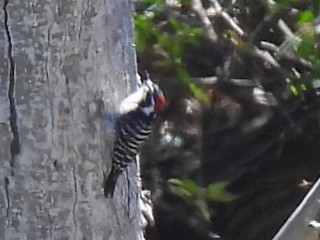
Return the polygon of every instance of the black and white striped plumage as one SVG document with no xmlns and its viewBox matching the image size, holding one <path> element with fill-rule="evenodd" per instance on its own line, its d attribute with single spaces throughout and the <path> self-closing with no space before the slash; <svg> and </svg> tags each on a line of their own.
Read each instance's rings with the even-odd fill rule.
<svg viewBox="0 0 320 240">
<path fill-rule="evenodd" d="M 117 121 L 116 130 L 117 134 L 112 154 L 112 166 L 111 171 L 104 183 L 104 194 L 106 197 L 113 196 L 118 177 L 128 165 L 130 163 L 134 161 L 141 145 L 147 138 L 151 132 L 152 121 L 154 121 L 156 113 L 162 109 L 165 103 L 164 97 L 162 92 L 157 85 L 148 79 L 142 85 L 137 91 L 133 93 L 123 100 L 120 106 L 120 116 Z"/>
</svg>

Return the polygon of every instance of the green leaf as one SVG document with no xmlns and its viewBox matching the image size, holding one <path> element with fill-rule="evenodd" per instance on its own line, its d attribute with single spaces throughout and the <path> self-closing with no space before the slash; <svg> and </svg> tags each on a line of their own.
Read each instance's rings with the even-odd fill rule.
<svg viewBox="0 0 320 240">
<path fill-rule="evenodd" d="M 190 6 L 192 1 L 193 0 L 179 0 L 180 3 L 185 6 Z"/>
<path fill-rule="evenodd" d="M 143 2 L 150 4 L 155 4 L 164 2 L 164 0 L 143 0 Z"/>
<path fill-rule="evenodd" d="M 207 191 L 207 196 L 209 200 L 211 200 L 223 202 L 228 202 L 234 200 L 236 197 L 232 194 L 226 191 L 226 188 L 228 184 L 227 182 L 218 182 L 220 183 L 215 183 L 208 185 L 206 189 Z"/>
<path fill-rule="evenodd" d="M 189 88 L 193 95 L 199 100 L 207 106 L 210 106 L 210 99 L 208 94 L 201 88 L 200 87 L 193 83 L 189 83 Z"/>
<path fill-rule="evenodd" d="M 197 207 L 201 214 L 204 218 L 205 220 L 209 221 L 210 219 L 210 208 L 209 208 L 207 203 L 204 201 L 200 199 L 197 199 L 194 204 L 195 204 L 196 208 Z"/>
<path fill-rule="evenodd" d="M 172 17 L 168 19 L 169 24 L 176 30 L 180 30 L 183 29 L 184 25 L 183 27 L 183 23 L 175 18 L 172 18 Z"/>
<path fill-rule="evenodd" d="M 182 50 L 180 45 L 176 44 L 172 44 L 170 49 L 171 51 L 169 52 L 173 55 L 171 56 L 176 59 L 177 58 L 179 58 L 180 60 L 181 56 Z"/>
<path fill-rule="evenodd" d="M 182 187 L 180 186 L 170 185 L 169 188 L 170 186 L 170 191 L 175 195 L 185 200 L 185 201 L 189 201 L 193 196 L 191 193 Z"/>
<path fill-rule="evenodd" d="M 151 20 L 142 15 L 136 14 L 134 19 L 135 23 L 135 43 L 138 50 L 142 51 L 146 49 L 153 42 L 152 40 L 154 37 L 156 33 L 156 29 L 154 24 L 153 24 Z"/>
<path fill-rule="evenodd" d="M 298 56 L 306 58 L 310 58 L 315 52 L 315 35 L 312 33 L 308 33 L 303 36 L 301 41 L 297 49 L 297 52 Z"/>
<path fill-rule="evenodd" d="M 182 186 L 183 184 L 182 185 L 182 180 L 180 179 L 174 178 L 172 178 L 167 181 L 170 185 Z"/>
<path fill-rule="evenodd" d="M 289 87 L 290 91 L 293 95 L 298 96 L 299 94 L 298 90 L 293 84 L 289 84 Z"/>
<path fill-rule="evenodd" d="M 305 11 L 299 14 L 298 19 L 298 23 L 300 23 L 300 24 L 309 22 L 313 21 L 315 17 L 314 18 L 314 13 L 312 11 L 308 10 Z"/>
<path fill-rule="evenodd" d="M 170 49 L 172 45 L 172 40 L 171 42 L 170 37 L 169 35 L 165 33 L 160 33 L 162 34 L 157 34 L 157 43 L 162 50 L 166 52 L 170 53 Z"/>
<path fill-rule="evenodd" d="M 180 66 L 177 66 L 176 71 L 177 74 L 180 79 L 186 83 L 189 83 L 191 80 L 189 73 L 188 74 L 187 70 Z"/>
<path fill-rule="evenodd" d="M 191 28 L 188 33 L 189 37 L 193 38 L 197 38 L 201 36 L 204 32 L 205 31 L 201 28 Z"/>
<path fill-rule="evenodd" d="M 197 194 L 199 188 L 196 183 L 192 180 L 188 179 L 182 180 L 174 178 L 170 179 L 169 178 L 168 182 L 171 186 L 185 190 L 182 192 L 187 192 L 189 196 L 191 196 Z"/>
<path fill-rule="evenodd" d="M 168 69 L 171 65 L 172 67 L 172 61 L 168 59 L 163 59 L 155 61 L 155 66 L 164 67 L 168 67 Z"/>
<path fill-rule="evenodd" d="M 289 7 L 292 4 L 300 1 L 302 0 L 277 0 L 275 6 L 273 6 L 273 10 L 276 11 L 277 11 L 285 7 Z"/>
<path fill-rule="evenodd" d="M 303 83 L 302 84 L 301 82 L 300 87 L 302 91 L 306 91 L 308 89 L 306 85 Z"/>
</svg>

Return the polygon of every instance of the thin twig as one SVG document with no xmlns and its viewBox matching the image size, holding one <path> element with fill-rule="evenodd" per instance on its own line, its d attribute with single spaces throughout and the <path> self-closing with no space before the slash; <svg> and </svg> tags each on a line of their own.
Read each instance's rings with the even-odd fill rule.
<svg viewBox="0 0 320 240">
<path fill-rule="evenodd" d="M 210 20 L 209 19 L 203 6 L 201 0 L 192 0 L 192 9 L 196 12 L 200 19 L 206 31 L 208 36 L 211 40 L 215 42 L 218 38 L 216 33 L 213 28 Z"/>
<path fill-rule="evenodd" d="M 223 9 L 219 2 L 216 0 L 210 0 L 214 8 L 216 13 L 221 16 L 234 31 L 240 36 L 245 36 L 245 33 L 240 27 L 229 14 L 225 11 Z"/>
<path fill-rule="evenodd" d="M 286 23 L 281 19 L 279 19 L 278 22 L 278 26 L 279 28 L 283 33 L 286 37 L 288 39 L 297 39 L 297 37 L 292 31 Z"/>
<path fill-rule="evenodd" d="M 276 45 L 272 43 L 265 41 L 261 41 L 260 43 L 260 47 L 264 49 L 265 50 L 273 52 L 277 52 L 279 51 L 279 47 Z"/>
<path fill-rule="evenodd" d="M 253 50 L 254 55 L 268 63 L 275 68 L 280 69 L 281 67 L 277 60 L 271 55 L 268 51 L 262 50 L 256 47 L 254 47 Z"/>
<path fill-rule="evenodd" d="M 217 83 L 218 79 L 218 77 L 216 76 L 209 76 L 211 77 L 207 77 L 195 78 L 194 79 L 197 83 L 207 85 L 213 85 Z"/>
</svg>

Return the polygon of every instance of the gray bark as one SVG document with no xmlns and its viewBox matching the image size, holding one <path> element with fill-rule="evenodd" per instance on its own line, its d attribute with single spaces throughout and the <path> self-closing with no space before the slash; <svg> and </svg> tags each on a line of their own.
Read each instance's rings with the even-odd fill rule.
<svg viewBox="0 0 320 240">
<path fill-rule="evenodd" d="M 133 40 L 131 2 L 127 0 L 55 0 L 1 0 L 0 25 L 0 190 L 0 238 L 5 240 L 20 239 L 58 239 L 93 240 L 106 239 L 137 239 L 138 217 L 137 197 L 135 183 L 128 184 L 123 176 L 119 181 L 119 187 L 113 199 L 104 199 L 102 189 L 103 169 L 110 169 L 110 152 L 113 140 L 112 135 L 105 131 L 102 118 L 105 112 L 112 115 L 120 101 L 132 88 L 136 81 L 135 54 L 132 44 Z M 131 167 L 129 174 L 135 174 L 135 169 Z M 129 188 L 131 196 L 127 195 Z"/>
</svg>

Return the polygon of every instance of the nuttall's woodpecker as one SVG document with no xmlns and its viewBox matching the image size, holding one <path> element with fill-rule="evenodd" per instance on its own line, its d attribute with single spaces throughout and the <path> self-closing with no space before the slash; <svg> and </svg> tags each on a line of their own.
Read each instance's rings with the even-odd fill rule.
<svg viewBox="0 0 320 240">
<path fill-rule="evenodd" d="M 105 197 L 112 197 L 114 192 L 117 180 L 120 174 L 125 170 L 129 163 L 134 161 L 141 145 L 147 138 L 151 132 L 151 127 L 157 113 L 163 109 L 165 104 L 165 99 L 163 93 L 157 84 L 153 83 L 150 79 L 145 80 L 137 91 L 131 94 L 120 103 L 120 116 L 117 121 L 116 126 L 116 137 L 111 157 L 112 159 L 112 166 L 111 171 L 104 183 L 104 193 Z"/>
</svg>

